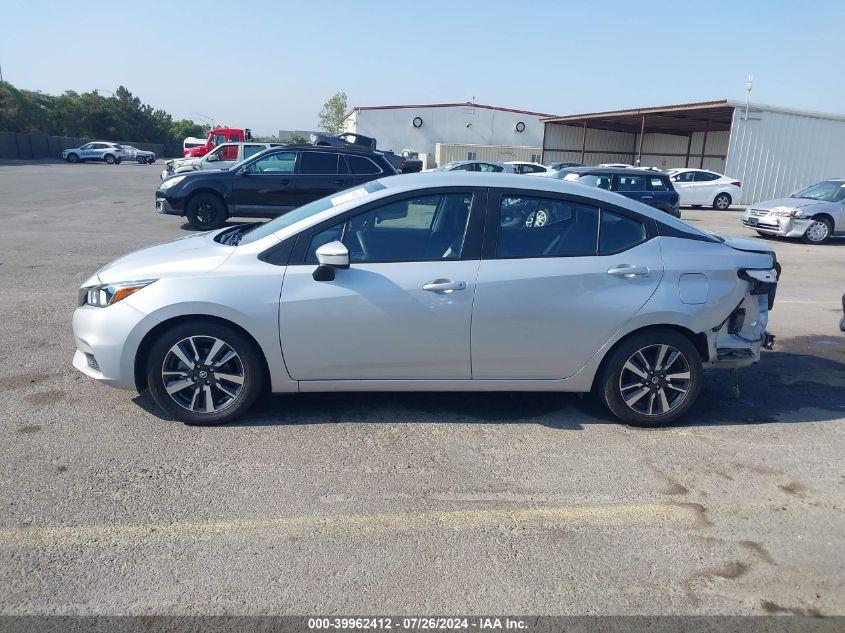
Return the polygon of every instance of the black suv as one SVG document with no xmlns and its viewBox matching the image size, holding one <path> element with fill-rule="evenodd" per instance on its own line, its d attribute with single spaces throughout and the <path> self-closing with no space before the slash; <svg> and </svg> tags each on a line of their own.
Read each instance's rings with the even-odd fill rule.
<svg viewBox="0 0 845 633">
<path fill-rule="evenodd" d="M 395 175 L 397 171 L 381 153 L 366 149 L 324 147 L 307 144 L 298 144 L 271 148 L 225 170 L 215 171 L 200 171 L 178 174 L 164 180 L 156 191 L 156 211 L 163 214 L 184 215 L 195 229 L 204 230 L 219 228 L 232 216 L 262 217 L 275 217 L 317 199 L 378 178 Z"/>
</svg>

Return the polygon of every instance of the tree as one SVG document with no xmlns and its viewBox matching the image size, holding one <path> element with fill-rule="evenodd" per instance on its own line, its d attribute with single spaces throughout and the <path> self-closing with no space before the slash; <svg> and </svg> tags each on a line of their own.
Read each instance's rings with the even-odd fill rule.
<svg viewBox="0 0 845 633">
<path fill-rule="evenodd" d="M 319 128 L 330 134 L 337 134 L 343 131 L 345 115 L 347 108 L 347 95 L 343 92 L 338 92 L 326 101 L 322 109 L 319 114 Z"/>
<path fill-rule="evenodd" d="M 207 131 L 204 126 L 187 119 L 181 119 L 183 120 L 174 121 L 169 130 L 171 138 L 178 140 L 183 140 L 188 137 L 194 137 L 205 138 L 207 135 Z"/>
</svg>

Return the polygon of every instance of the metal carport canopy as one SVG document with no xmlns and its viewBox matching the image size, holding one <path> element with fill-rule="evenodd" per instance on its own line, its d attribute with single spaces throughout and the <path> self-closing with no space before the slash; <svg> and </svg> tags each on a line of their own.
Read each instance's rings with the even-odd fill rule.
<svg viewBox="0 0 845 633">
<path fill-rule="evenodd" d="M 548 147 L 544 136 L 543 151 L 572 152 L 581 152 L 581 162 L 584 162 L 584 155 L 591 152 L 587 149 L 587 129 L 607 130 L 635 134 L 639 135 L 637 159 L 642 157 L 642 138 L 644 133 L 654 133 L 675 135 L 689 137 L 695 132 L 730 131 L 735 103 L 724 100 L 657 107 L 632 109 L 563 116 L 547 117 L 540 120 L 547 125 L 552 124 L 583 127 L 584 131 L 583 140 L 580 148 L 564 148 Z"/>
</svg>

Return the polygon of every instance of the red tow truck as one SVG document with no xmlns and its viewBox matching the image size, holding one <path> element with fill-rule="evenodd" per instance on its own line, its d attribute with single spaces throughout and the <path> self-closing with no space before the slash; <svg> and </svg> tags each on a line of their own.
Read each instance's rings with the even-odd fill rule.
<svg viewBox="0 0 845 633">
<path fill-rule="evenodd" d="M 243 129 L 224 127 L 218 127 L 210 130 L 208 137 L 204 145 L 188 148 L 184 150 L 184 157 L 199 157 L 203 156 L 220 144 L 227 142 L 244 142 L 252 140 L 251 130 L 247 128 Z"/>
</svg>

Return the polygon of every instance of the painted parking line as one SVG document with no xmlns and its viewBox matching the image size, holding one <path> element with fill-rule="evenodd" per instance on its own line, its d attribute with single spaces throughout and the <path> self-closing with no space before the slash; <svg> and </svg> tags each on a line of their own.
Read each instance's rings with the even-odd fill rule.
<svg viewBox="0 0 845 633">
<path fill-rule="evenodd" d="M 123 539 L 196 539 L 255 534 L 289 535 L 296 534 L 310 536 L 399 531 L 451 530 L 459 531 L 494 527 L 507 528 L 553 528 L 576 525 L 606 527 L 652 524 L 679 527 L 692 527 L 700 522 L 700 510 L 693 504 L 669 503 L 652 503 L 627 505 L 605 505 L 504 509 L 463 510 L 363 515 L 314 515 L 200 522 L 182 522 L 151 524 L 110 524 L 46 527 L 0 527 L 0 547 L 29 547 L 86 544 L 96 545 Z"/>
</svg>

